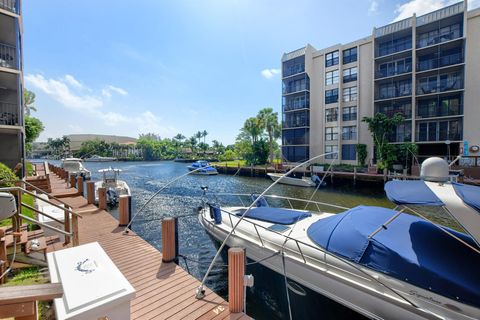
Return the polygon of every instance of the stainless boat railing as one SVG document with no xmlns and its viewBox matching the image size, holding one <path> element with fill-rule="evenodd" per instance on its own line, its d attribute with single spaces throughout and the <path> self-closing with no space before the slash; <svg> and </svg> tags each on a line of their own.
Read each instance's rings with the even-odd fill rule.
<svg viewBox="0 0 480 320">
<path fill-rule="evenodd" d="M 418 307 L 411 301 L 398 292 L 381 281 L 376 277 L 344 258 L 333 254 L 322 248 L 305 242 L 283 234 L 280 232 L 276 231 L 250 220 L 242 219 L 241 222 L 245 222 L 253 225 L 262 247 L 271 250 L 275 250 L 275 247 L 281 247 L 281 251 L 285 252 L 286 251 L 290 252 L 290 257 L 295 258 L 296 251 L 285 246 L 285 243 L 289 241 L 293 241 L 298 249 L 304 264 L 315 266 L 311 263 L 308 263 L 307 259 L 317 261 L 326 265 L 328 265 L 327 256 L 337 259 L 363 274 L 368 279 L 379 284 L 398 297 L 410 305 L 417 309 Z M 277 235 L 286 239 L 283 246 L 267 239 L 262 238 L 258 229 L 259 228 Z M 323 260 L 319 260 L 319 259 L 310 255 L 305 255 L 300 245 L 319 252 L 323 255 Z M 234 225 L 231 218 L 234 217 L 238 218 L 240 217 L 236 214 L 220 207 L 220 210 L 228 214 L 231 224 L 232 229 Z M 327 205 L 334 207 L 345 208 L 336 205 L 320 202 L 317 203 Z M 285 197 L 278 196 L 276 197 L 298 200 L 308 201 L 308 200 Z M 273 246 L 267 247 L 265 243 L 273 244 Z M 208 222 L 215 226 L 214 222 Z"/>
</svg>

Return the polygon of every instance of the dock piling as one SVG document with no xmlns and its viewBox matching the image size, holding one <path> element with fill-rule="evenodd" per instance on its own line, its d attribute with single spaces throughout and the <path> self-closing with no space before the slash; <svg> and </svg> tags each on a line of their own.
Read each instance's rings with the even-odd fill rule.
<svg viewBox="0 0 480 320">
<path fill-rule="evenodd" d="M 79 193 L 79 194 L 83 196 L 84 194 L 84 178 L 82 176 L 78 176 L 77 179 L 77 189 Z"/>
<path fill-rule="evenodd" d="M 70 174 L 70 186 L 71 188 L 75 188 L 76 186 L 76 176 L 74 174 Z"/>
<path fill-rule="evenodd" d="M 118 222 L 119 220 L 119 226 L 124 227 L 128 225 L 129 221 L 130 214 L 129 211 L 130 207 L 129 204 L 130 200 L 130 196 L 126 195 L 120 195 L 119 200 L 119 217 Z"/>
<path fill-rule="evenodd" d="M 102 187 L 103 188 L 98 188 L 98 205 L 99 209 L 104 210 L 106 210 L 107 205 L 106 204 L 106 188 Z"/>
<path fill-rule="evenodd" d="M 91 181 L 88 181 L 86 184 L 87 199 L 88 203 L 89 204 L 93 204 L 95 201 L 95 182 Z"/>
<path fill-rule="evenodd" d="M 162 261 L 166 263 L 173 262 L 177 257 L 177 251 L 176 244 L 177 246 L 176 233 L 176 223 L 175 218 L 171 217 L 167 217 L 162 220 Z"/>
<path fill-rule="evenodd" d="M 230 312 L 237 313 L 243 311 L 244 303 L 244 285 L 245 263 L 245 249 L 237 247 L 233 247 L 228 250 L 228 284 L 229 308 Z"/>
</svg>

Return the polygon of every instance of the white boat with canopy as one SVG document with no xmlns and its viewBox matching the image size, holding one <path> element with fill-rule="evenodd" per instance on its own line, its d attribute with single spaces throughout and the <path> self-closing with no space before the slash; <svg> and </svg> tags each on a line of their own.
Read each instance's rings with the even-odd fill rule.
<svg viewBox="0 0 480 320">
<path fill-rule="evenodd" d="M 98 170 L 97 172 L 102 173 L 103 180 L 95 182 L 95 199 L 97 203 L 99 198 L 98 191 L 99 188 L 106 188 L 107 203 L 111 206 L 116 206 L 118 203 L 120 195 L 126 195 L 130 196 L 131 194 L 130 188 L 126 182 L 118 179 L 119 174 L 123 170 L 110 167 L 110 168 Z"/>
<path fill-rule="evenodd" d="M 66 159 L 62 159 L 61 166 L 64 170 L 68 171 L 70 175 L 81 176 L 86 180 L 90 179 L 91 177 L 91 172 L 84 167 L 82 161 L 83 163 L 83 160 L 79 158 L 64 158 Z"/>
<path fill-rule="evenodd" d="M 480 187 L 448 182 L 448 165 L 440 158 L 429 158 L 422 166 L 422 181 L 390 181 L 385 186 L 387 197 L 397 205 L 394 209 L 366 206 L 347 208 L 327 203 L 268 195 L 253 196 L 251 206 L 221 205 L 222 200 L 237 197 L 243 202 L 247 195 L 235 195 L 217 194 L 212 202 L 206 202 L 198 219 L 208 233 L 225 245 L 244 247 L 249 258 L 285 276 L 286 283 L 293 282 L 330 298 L 370 318 L 383 319 L 480 319 L 480 277 L 478 271 L 480 264 Z M 421 211 L 424 206 L 434 206 L 453 217 L 464 228 L 465 233 L 431 222 Z M 272 202 L 290 203 L 290 208 L 272 207 Z M 294 209 L 292 204 L 301 202 L 305 210 Z M 199 286 L 196 297 L 201 297 L 203 288 Z M 343 211 L 337 214 L 331 213 L 339 210 Z M 287 294 L 292 294 L 293 290 L 287 290 Z"/>
</svg>

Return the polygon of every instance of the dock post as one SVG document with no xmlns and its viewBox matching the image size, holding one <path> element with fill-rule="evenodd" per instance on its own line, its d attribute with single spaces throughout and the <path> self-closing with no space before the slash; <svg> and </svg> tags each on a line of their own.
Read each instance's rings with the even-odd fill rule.
<svg viewBox="0 0 480 320">
<path fill-rule="evenodd" d="M 95 201 L 95 182 L 91 181 L 88 181 L 86 184 L 87 199 L 88 203 L 89 204 L 93 204 Z"/>
<path fill-rule="evenodd" d="M 104 210 L 106 210 L 107 207 L 106 202 L 106 188 L 105 188 L 101 187 L 103 188 L 98 188 L 98 205 L 99 209 Z"/>
<path fill-rule="evenodd" d="M 2 262 L 0 265 L 0 271 L 2 275 L 5 271 L 7 266 L 6 267 L 7 261 L 7 252 L 5 235 L 5 231 L 2 229 L 0 229 L 0 259 Z M 6 277 L 2 277 L 0 280 L 0 284 L 4 284 L 5 282 Z"/>
<path fill-rule="evenodd" d="M 123 227 L 128 225 L 129 221 L 130 214 L 129 213 L 129 200 L 130 196 L 126 195 L 120 195 L 119 200 L 119 226 Z"/>
<path fill-rule="evenodd" d="M 357 172 L 357 168 L 355 165 L 354 170 L 354 175 L 353 179 L 354 181 L 354 185 L 356 185 Z"/>
<path fill-rule="evenodd" d="M 177 244 L 176 237 L 176 223 L 175 218 L 171 217 L 167 217 L 162 220 L 162 262 L 166 263 L 173 262 L 176 258 L 177 253 L 176 244 Z"/>
<path fill-rule="evenodd" d="M 68 171 L 64 170 L 63 171 L 63 177 L 66 183 L 67 181 L 68 183 L 69 175 Z"/>
<path fill-rule="evenodd" d="M 84 178 L 82 176 L 78 176 L 77 179 L 77 189 L 79 194 L 83 196 L 84 194 Z"/>
<path fill-rule="evenodd" d="M 228 250 L 228 283 L 229 311 L 233 313 L 243 312 L 244 300 L 244 285 L 245 263 L 245 252 L 243 248 L 233 247 Z"/>
<path fill-rule="evenodd" d="M 74 174 L 70 174 L 70 186 L 71 188 L 75 188 L 76 186 L 76 176 Z"/>
</svg>

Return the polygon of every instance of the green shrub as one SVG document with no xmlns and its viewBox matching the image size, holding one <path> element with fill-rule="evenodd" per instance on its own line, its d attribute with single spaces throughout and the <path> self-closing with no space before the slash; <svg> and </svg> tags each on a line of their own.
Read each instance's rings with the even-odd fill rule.
<svg viewBox="0 0 480 320">
<path fill-rule="evenodd" d="M 356 149 L 358 157 L 359 162 L 361 166 L 364 166 L 368 154 L 367 149 L 367 145 L 365 144 L 357 144 L 356 147 Z"/>
<path fill-rule="evenodd" d="M 14 180 L 18 180 L 18 178 L 15 174 L 9 167 L 2 163 L 0 163 L 0 187 L 10 187 L 14 186 L 14 183 L 2 182 L 3 181 Z"/>
</svg>

